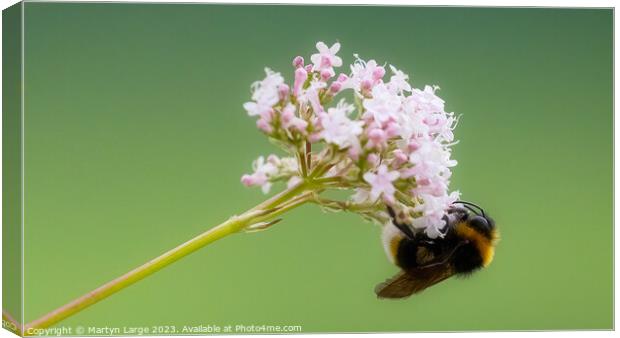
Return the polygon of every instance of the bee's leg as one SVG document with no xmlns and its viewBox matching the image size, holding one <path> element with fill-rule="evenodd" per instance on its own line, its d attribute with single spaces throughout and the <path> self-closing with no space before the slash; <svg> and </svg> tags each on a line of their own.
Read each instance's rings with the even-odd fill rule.
<svg viewBox="0 0 620 338">
<path fill-rule="evenodd" d="M 388 206 L 388 212 L 391 218 L 392 218 L 392 222 L 404 235 L 410 239 L 414 239 L 414 235 L 413 232 L 409 226 L 409 225 L 403 223 L 399 223 L 397 219 L 396 214 L 392 207 Z"/>
</svg>

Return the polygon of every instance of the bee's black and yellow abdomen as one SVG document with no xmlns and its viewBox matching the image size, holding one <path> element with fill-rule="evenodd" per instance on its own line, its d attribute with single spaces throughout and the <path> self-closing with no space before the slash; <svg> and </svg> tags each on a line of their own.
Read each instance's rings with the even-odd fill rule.
<svg viewBox="0 0 620 338">
<path fill-rule="evenodd" d="M 403 269 L 415 268 L 423 265 L 431 261 L 436 258 L 436 250 L 431 246 L 426 245 L 421 245 L 419 241 L 412 240 L 407 238 L 400 238 L 395 249 L 394 258 L 394 263 Z"/>
<path fill-rule="evenodd" d="M 404 269 L 415 267 L 418 265 L 417 259 L 417 255 L 419 246 L 415 241 L 404 238 L 402 238 L 398 243 L 395 254 L 395 261 L 396 265 Z"/>
<path fill-rule="evenodd" d="M 394 264 L 405 270 L 422 266 L 434 261 L 451 250 L 455 250 L 450 256 L 448 264 L 452 265 L 455 273 L 467 274 L 489 265 L 493 258 L 495 243 L 497 236 L 495 231 L 488 234 L 479 231 L 466 222 L 461 222 L 453 225 L 449 235 L 444 238 L 431 241 L 425 240 L 410 239 L 394 232 L 384 241 L 387 245 L 386 250 Z"/>
</svg>

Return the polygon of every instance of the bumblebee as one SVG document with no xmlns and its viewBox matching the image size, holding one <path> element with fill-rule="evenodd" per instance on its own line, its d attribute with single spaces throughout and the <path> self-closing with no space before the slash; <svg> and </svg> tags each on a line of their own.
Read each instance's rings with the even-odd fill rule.
<svg viewBox="0 0 620 338">
<path fill-rule="evenodd" d="M 384 226 L 383 235 L 383 242 L 388 258 L 402 270 L 396 275 L 377 286 L 375 292 L 379 298 L 406 298 L 455 275 L 469 275 L 478 270 L 489 265 L 493 259 L 495 248 L 499 235 L 494 222 L 482 209 L 473 203 L 458 201 L 449 208 L 443 219 L 446 223 L 443 237 L 430 238 L 422 231 L 416 231 L 410 225 L 400 222 L 399 217 L 392 208 L 388 207 L 388 211 L 392 219 L 392 223 Z"/>
</svg>

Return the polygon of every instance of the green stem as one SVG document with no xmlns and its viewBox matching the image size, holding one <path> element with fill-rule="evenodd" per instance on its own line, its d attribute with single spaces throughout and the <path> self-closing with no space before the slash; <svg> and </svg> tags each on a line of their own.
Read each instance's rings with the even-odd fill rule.
<svg viewBox="0 0 620 338">
<path fill-rule="evenodd" d="M 299 165 L 301 169 L 301 177 L 304 178 L 308 176 L 308 171 L 307 173 L 308 167 L 306 161 L 306 156 L 304 152 L 300 150 L 297 155 L 298 155 L 298 159 Z"/>
<path fill-rule="evenodd" d="M 301 194 L 309 188 L 308 183 L 301 183 L 278 194 L 240 215 L 235 216 L 152 260 L 80 297 L 26 325 L 23 332 L 26 336 L 31 334 L 33 329 L 47 328 L 67 318 L 129 286 L 145 278 L 169 265 L 215 241 L 244 229 L 251 224 L 270 219 L 308 201 L 311 195 L 307 193 Z"/>
<path fill-rule="evenodd" d="M 323 185 L 326 184 L 337 183 L 341 183 L 345 184 L 346 182 L 346 180 L 339 176 L 334 176 L 332 177 L 327 177 L 316 179 L 314 181 L 315 183 Z"/>
<path fill-rule="evenodd" d="M 319 205 L 323 205 L 329 207 L 343 211 L 352 212 L 362 212 L 373 211 L 377 209 L 377 205 L 375 203 L 369 204 L 368 203 L 364 204 L 359 204 L 353 203 L 349 201 L 345 201 L 322 198 L 318 196 L 313 196 L 311 201 Z"/>
</svg>

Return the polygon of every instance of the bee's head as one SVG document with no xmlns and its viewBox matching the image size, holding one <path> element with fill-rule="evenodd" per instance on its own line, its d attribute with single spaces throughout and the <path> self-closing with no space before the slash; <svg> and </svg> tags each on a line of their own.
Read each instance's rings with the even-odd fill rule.
<svg viewBox="0 0 620 338">
<path fill-rule="evenodd" d="M 483 209 L 473 203 L 461 201 L 456 201 L 448 211 L 448 217 L 457 222 L 464 222 L 472 229 L 490 239 L 494 239 L 496 236 L 496 228 L 494 220 L 485 213 Z"/>
<path fill-rule="evenodd" d="M 469 243 L 476 248 L 479 255 L 480 262 L 482 267 L 488 266 L 493 259 L 496 244 L 499 239 L 499 235 L 496 228 L 495 222 L 485 213 L 483 209 L 472 203 L 460 201 L 456 201 L 448 211 L 448 218 L 453 222 L 456 235 L 460 238 L 464 239 Z"/>
</svg>

